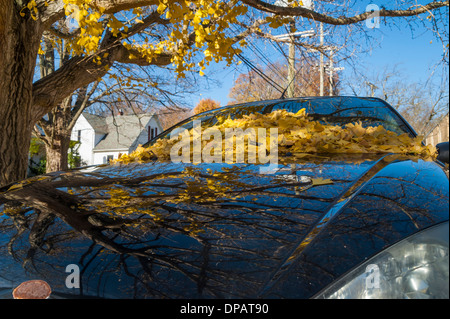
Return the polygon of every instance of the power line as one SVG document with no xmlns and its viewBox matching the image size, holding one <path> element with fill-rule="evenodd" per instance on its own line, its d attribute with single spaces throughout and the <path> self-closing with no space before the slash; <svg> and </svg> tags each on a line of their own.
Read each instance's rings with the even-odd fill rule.
<svg viewBox="0 0 450 319">
<path fill-rule="evenodd" d="M 274 67 L 273 62 L 262 52 L 260 48 L 252 43 L 250 43 L 252 47 L 254 47 L 257 52 L 258 50 L 258 53 L 256 53 L 253 49 L 249 48 L 255 55 L 261 57 L 261 59 L 266 61 L 266 67 L 272 71 L 275 74 L 281 78 L 283 78 L 283 75 L 278 68 Z"/>
<path fill-rule="evenodd" d="M 282 93 L 284 89 L 283 87 L 269 77 L 262 71 L 251 62 L 240 54 L 236 54 L 241 60 L 245 64 L 253 71 L 260 76 L 265 81 L 271 86 L 279 92 Z M 272 64 L 271 62 L 257 46 L 250 42 L 250 45 L 254 48 L 248 47 L 248 48 L 254 55 L 258 57 L 258 53 L 255 52 L 255 48 L 257 52 L 258 51 L 261 58 L 267 61 L 266 66 L 271 69 L 275 73 L 276 73 L 282 78 L 283 76 Z M 237 31 L 236 30 L 232 31 L 237 35 Z"/>
<path fill-rule="evenodd" d="M 264 80 L 278 91 L 281 93 L 283 93 L 284 88 L 267 76 L 260 70 L 250 61 L 240 54 L 237 54 L 238 57 L 252 70 L 262 77 Z"/>
</svg>

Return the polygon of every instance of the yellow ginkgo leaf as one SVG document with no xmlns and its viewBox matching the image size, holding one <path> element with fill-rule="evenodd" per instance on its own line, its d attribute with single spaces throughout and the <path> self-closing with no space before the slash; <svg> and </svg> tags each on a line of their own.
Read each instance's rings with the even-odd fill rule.
<svg viewBox="0 0 450 319">
<path fill-rule="evenodd" d="M 330 179 L 317 178 L 313 178 L 312 180 L 311 178 L 312 184 L 313 186 L 320 185 L 324 185 L 333 184 L 333 181 Z"/>
</svg>

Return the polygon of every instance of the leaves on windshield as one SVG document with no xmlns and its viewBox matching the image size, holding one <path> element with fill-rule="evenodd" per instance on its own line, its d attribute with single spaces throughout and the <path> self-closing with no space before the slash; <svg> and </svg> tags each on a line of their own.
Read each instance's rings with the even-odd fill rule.
<svg viewBox="0 0 450 319">
<path fill-rule="evenodd" d="M 436 157 L 436 148 L 431 145 L 426 146 L 422 145 L 423 136 L 412 138 L 406 132 L 400 135 L 385 129 L 382 125 L 364 127 L 363 123 L 359 122 L 347 124 L 344 126 L 324 124 L 314 120 L 306 114 L 305 108 L 294 114 L 285 110 L 277 110 L 267 114 L 256 113 L 244 116 L 239 119 L 225 118 L 218 118 L 218 123 L 213 126 L 201 128 L 202 137 L 206 129 L 218 129 L 222 135 L 222 139 L 217 142 L 222 144 L 222 160 L 225 159 L 226 143 L 226 129 L 254 129 L 257 133 L 259 128 L 269 129 L 278 128 L 278 157 L 293 157 L 301 158 L 309 154 L 321 155 L 334 154 L 390 153 L 421 156 L 425 158 L 432 159 Z M 134 153 L 122 155 L 116 162 L 122 163 L 139 162 L 147 162 L 154 159 L 165 160 L 171 160 L 171 149 L 179 142 L 179 138 L 164 139 L 159 140 L 148 148 L 138 147 Z M 194 139 L 198 139 L 199 132 L 194 132 L 195 128 L 188 130 L 190 138 L 186 142 L 192 153 L 192 143 Z M 200 137 L 202 150 L 214 139 L 208 140 Z M 244 150 L 246 155 L 249 150 L 249 143 L 246 143 Z M 241 151 L 233 142 L 234 152 Z M 267 136 L 267 145 L 269 145 L 269 137 Z M 247 136 L 248 140 L 255 137 Z M 255 147 L 261 147 L 257 142 Z"/>
</svg>

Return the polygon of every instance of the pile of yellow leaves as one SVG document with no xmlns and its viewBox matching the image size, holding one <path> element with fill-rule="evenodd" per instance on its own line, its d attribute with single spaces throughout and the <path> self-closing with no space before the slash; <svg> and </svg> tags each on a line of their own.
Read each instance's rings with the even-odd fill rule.
<svg viewBox="0 0 450 319">
<path fill-rule="evenodd" d="M 426 146 L 422 145 L 423 136 L 412 138 L 406 133 L 399 135 L 386 129 L 381 125 L 374 127 L 363 127 L 361 123 L 352 123 L 344 126 L 323 124 L 308 117 L 304 109 L 294 114 L 281 109 L 268 114 L 255 113 L 250 115 L 244 115 L 241 119 L 219 118 L 218 124 L 212 127 L 221 131 L 223 144 L 226 128 L 240 128 L 244 131 L 249 128 L 254 128 L 257 132 L 257 128 L 278 128 L 278 156 L 302 158 L 311 154 L 317 155 L 338 154 L 390 153 L 419 156 L 424 158 L 433 159 L 437 156 L 436 148 L 430 145 Z M 145 162 L 157 158 L 161 160 L 170 160 L 170 150 L 179 140 L 175 138 L 170 139 L 162 138 L 148 148 L 139 147 L 136 151 L 128 155 L 123 155 L 116 163 Z M 192 141 L 194 132 L 192 128 L 189 132 Z M 202 141 L 202 149 L 210 140 Z M 267 145 L 269 145 L 269 139 L 267 135 Z M 249 151 L 247 145 L 244 151 Z M 206 129 L 202 127 L 202 133 Z M 223 153 L 226 148 L 222 147 Z"/>
</svg>

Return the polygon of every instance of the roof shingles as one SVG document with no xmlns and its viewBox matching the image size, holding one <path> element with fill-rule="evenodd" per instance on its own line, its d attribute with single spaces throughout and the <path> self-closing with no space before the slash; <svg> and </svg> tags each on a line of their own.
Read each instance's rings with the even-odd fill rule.
<svg viewBox="0 0 450 319">
<path fill-rule="evenodd" d="M 138 146 L 138 138 L 142 133 L 153 114 L 135 115 L 129 115 L 113 116 L 105 118 L 89 114 L 86 118 L 97 133 L 106 134 L 102 140 L 94 147 L 94 152 L 103 151 L 109 151 L 114 150 L 121 151 L 125 150 L 130 151 L 134 149 Z"/>
</svg>

